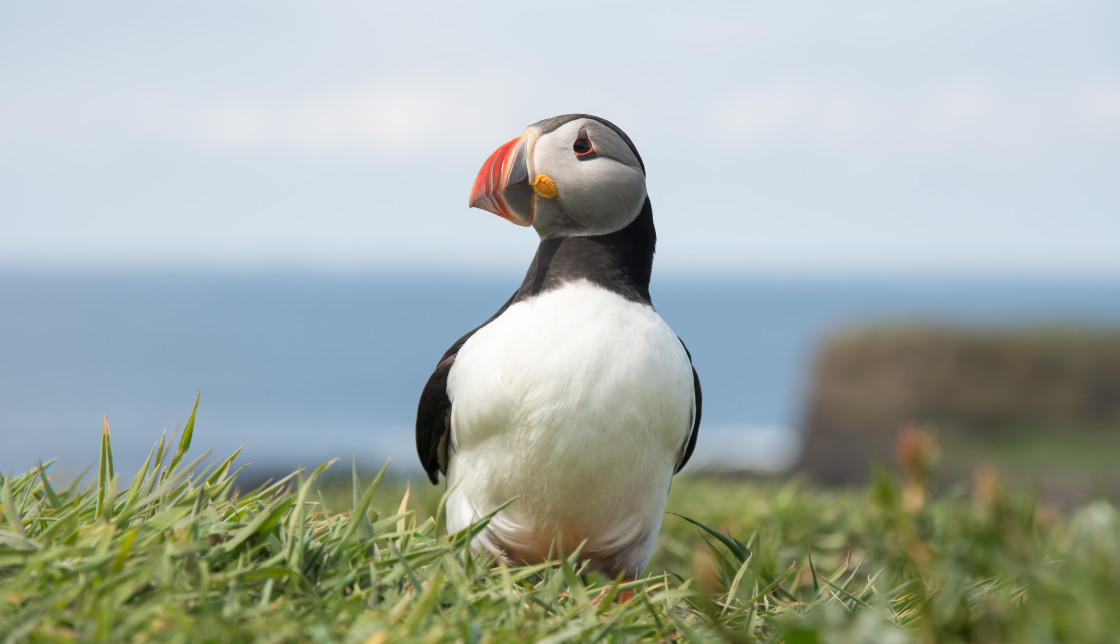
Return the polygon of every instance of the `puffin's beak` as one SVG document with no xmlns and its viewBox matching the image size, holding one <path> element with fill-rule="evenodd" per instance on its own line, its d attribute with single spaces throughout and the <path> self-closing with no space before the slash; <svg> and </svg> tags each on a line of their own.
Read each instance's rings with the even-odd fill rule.
<svg viewBox="0 0 1120 644">
<path fill-rule="evenodd" d="M 503 145 L 490 155 L 483 165 L 473 184 L 468 205 L 489 211 L 522 226 L 530 226 L 533 220 L 533 200 L 535 193 L 529 177 L 527 158 L 531 144 L 527 133 Z"/>
</svg>

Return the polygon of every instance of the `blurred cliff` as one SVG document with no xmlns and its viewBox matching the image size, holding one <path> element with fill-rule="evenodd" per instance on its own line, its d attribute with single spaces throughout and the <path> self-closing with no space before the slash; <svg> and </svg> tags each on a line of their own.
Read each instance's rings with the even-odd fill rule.
<svg viewBox="0 0 1120 644">
<path fill-rule="evenodd" d="M 963 480 L 980 467 L 997 467 L 1019 484 L 1038 486 L 1052 501 L 1074 500 L 1097 494 L 1120 495 L 1120 331 L 1055 329 L 1006 331 L 908 327 L 882 327 L 851 331 L 833 336 L 821 350 L 814 371 L 802 427 L 804 447 L 796 468 L 825 483 L 852 484 L 866 481 L 874 463 L 893 464 L 905 438 L 916 428 L 934 435 L 941 448 L 937 476 L 943 484 Z"/>
</svg>

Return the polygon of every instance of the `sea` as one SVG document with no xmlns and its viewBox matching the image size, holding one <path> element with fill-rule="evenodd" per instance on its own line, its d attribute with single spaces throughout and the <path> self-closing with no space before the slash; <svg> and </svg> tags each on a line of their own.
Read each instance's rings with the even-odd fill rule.
<svg viewBox="0 0 1120 644">
<path fill-rule="evenodd" d="M 191 452 L 217 460 L 242 447 L 237 463 L 266 468 L 312 467 L 336 457 L 368 469 L 390 461 L 390 473 L 414 477 L 419 471 L 412 430 L 419 393 L 440 356 L 459 336 L 488 318 L 518 286 L 521 276 L 421 275 L 405 272 L 334 274 L 277 270 L 254 272 L 36 272 L 0 271 L 0 473 L 13 474 L 54 459 L 53 471 L 74 476 L 97 461 L 103 423 L 109 427 L 116 470 L 130 477 L 162 434 L 178 435 L 199 395 Z M 912 324 L 1009 329 L 1048 327 L 1120 328 L 1120 279 L 833 277 L 655 276 L 651 292 L 657 309 L 688 346 L 703 385 L 703 422 L 692 470 L 783 470 L 796 458 L 801 444 L 799 425 L 817 351 L 831 335 L 870 325 Z"/>
</svg>

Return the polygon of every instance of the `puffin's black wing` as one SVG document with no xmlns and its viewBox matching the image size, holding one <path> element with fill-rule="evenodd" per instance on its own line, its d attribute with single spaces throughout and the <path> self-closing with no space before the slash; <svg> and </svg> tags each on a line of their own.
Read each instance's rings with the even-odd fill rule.
<svg viewBox="0 0 1120 644">
<path fill-rule="evenodd" d="M 702 395 L 700 382 L 694 366 L 692 369 L 694 381 L 695 410 L 691 432 L 676 466 L 674 473 L 679 472 L 688 462 L 694 450 L 697 439 L 701 417 L 702 403 Z M 691 356 L 687 348 L 682 341 L 682 347 L 684 347 L 691 364 Z"/>
<path fill-rule="evenodd" d="M 442 359 L 427 382 L 421 394 L 418 406 L 416 425 L 416 445 L 419 458 L 432 483 L 437 485 L 439 472 L 447 472 L 447 440 L 449 431 L 451 404 L 446 391 L 448 373 L 455 360 L 455 353 L 451 353 Z"/>
<path fill-rule="evenodd" d="M 514 301 L 516 293 L 497 312 L 481 325 L 470 331 L 454 343 L 445 353 L 429 378 L 421 394 L 418 406 L 415 431 L 417 452 L 420 460 L 432 484 L 438 484 L 438 475 L 447 471 L 450 431 L 451 403 L 447 391 L 447 383 L 448 375 L 459 350 L 473 334 L 503 313 Z"/>
</svg>

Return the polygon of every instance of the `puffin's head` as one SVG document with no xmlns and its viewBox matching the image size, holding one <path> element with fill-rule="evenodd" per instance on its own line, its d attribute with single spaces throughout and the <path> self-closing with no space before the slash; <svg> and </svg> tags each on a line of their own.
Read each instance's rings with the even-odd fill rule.
<svg viewBox="0 0 1120 644">
<path fill-rule="evenodd" d="M 532 225 L 542 238 L 607 234 L 623 229 L 638 216 L 646 199 L 644 165 L 628 136 L 608 121 L 591 115 L 576 114 L 553 117 L 530 125 L 522 135 L 501 146 L 487 159 L 475 180 L 470 195 L 470 205 L 492 212 L 522 226 Z"/>
</svg>

